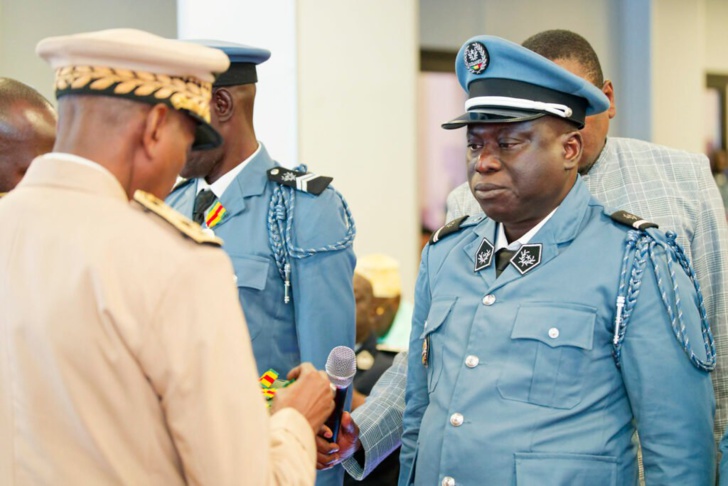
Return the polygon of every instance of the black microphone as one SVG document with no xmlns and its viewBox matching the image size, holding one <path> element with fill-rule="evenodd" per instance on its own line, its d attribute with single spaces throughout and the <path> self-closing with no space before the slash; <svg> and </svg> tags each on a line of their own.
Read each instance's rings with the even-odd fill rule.
<svg viewBox="0 0 728 486">
<path fill-rule="evenodd" d="M 351 348 L 344 346 L 338 346 L 333 348 L 328 357 L 325 368 L 331 383 L 336 389 L 334 410 L 326 422 L 333 435 L 329 442 L 336 442 L 341 422 L 342 413 L 343 413 L 348 390 L 356 373 L 356 354 Z"/>
</svg>

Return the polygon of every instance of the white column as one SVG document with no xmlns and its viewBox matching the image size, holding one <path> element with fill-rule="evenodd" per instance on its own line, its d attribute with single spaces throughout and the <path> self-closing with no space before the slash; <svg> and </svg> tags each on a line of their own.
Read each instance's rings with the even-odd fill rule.
<svg viewBox="0 0 728 486">
<path fill-rule="evenodd" d="M 704 152 L 704 98 L 706 51 L 706 33 L 705 4 L 703 0 L 687 2 L 680 0 L 653 0 L 652 75 L 653 101 L 652 111 L 653 121 L 653 142 L 696 152 Z"/>
<path fill-rule="evenodd" d="M 297 73 L 296 0 L 261 1 L 257 0 L 178 0 L 178 31 L 180 39 L 202 39 L 221 40 L 246 44 L 271 50 L 273 54 L 269 60 L 258 67 L 258 81 L 255 111 L 256 136 L 265 144 L 272 157 L 287 166 L 297 165 Z"/>
<path fill-rule="evenodd" d="M 320 173 L 334 176 L 334 184 L 348 199 L 357 223 L 356 252 L 361 255 L 373 252 L 387 253 L 399 261 L 402 269 L 404 297 L 411 300 L 419 261 L 419 237 L 420 217 L 417 206 L 418 183 L 416 117 L 416 99 L 418 64 L 417 0 L 300 0 L 298 4 L 299 142 L 301 160 Z"/>
</svg>

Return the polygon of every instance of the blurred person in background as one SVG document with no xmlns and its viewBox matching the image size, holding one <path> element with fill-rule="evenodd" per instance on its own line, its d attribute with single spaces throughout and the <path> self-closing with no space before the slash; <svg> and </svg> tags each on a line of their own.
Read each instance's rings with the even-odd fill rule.
<svg viewBox="0 0 728 486">
<path fill-rule="evenodd" d="M 51 151 L 55 142 L 56 124 L 56 113 L 51 103 L 31 87 L 11 78 L 0 78 L 0 196 L 10 191 L 20 182 L 32 160 L 36 157 Z"/>
</svg>

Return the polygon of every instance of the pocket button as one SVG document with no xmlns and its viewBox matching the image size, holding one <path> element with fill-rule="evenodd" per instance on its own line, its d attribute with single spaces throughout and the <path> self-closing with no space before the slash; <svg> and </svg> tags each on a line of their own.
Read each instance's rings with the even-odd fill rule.
<svg viewBox="0 0 728 486">
<path fill-rule="evenodd" d="M 558 338 L 560 333 L 558 328 L 554 327 L 551 327 L 548 332 L 548 336 L 553 339 L 554 339 Z"/>
<path fill-rule="evenodd" d="M 451 415 L 450 420 L 451 425 L 458 427 L 462 425 L 464 420 L 464 418 L 462 414 L 458 413 L 455 413 Z"/>
</svg>

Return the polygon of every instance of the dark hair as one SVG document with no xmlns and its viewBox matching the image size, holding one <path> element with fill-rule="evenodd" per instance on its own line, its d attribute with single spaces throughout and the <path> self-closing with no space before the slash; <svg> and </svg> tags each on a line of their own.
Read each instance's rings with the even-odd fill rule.
<svg viewBox="0 0 728 486">
<path fill-rule="evenodd" d="M 25 102 L 36 108 L 53 110 L 53 106 L 49 101 L 33 88 L 23 83 L 13 79 L 0 77 L 0 110 L 4 111 L 17 102 Z"/>
<path fill-rule="evenodd" d="M 604 80 L 602 69 L 597 55 L 587 40 L 578 34 L 567 30 L 556 29 L 541 32 L 530 37 L 522 43 L 522 46 L 544 57 L 553 61 L 561 59 L 571 59 L 583 66 L 586 72 L 586 79 L 601 90 Z"/>
</svg>

